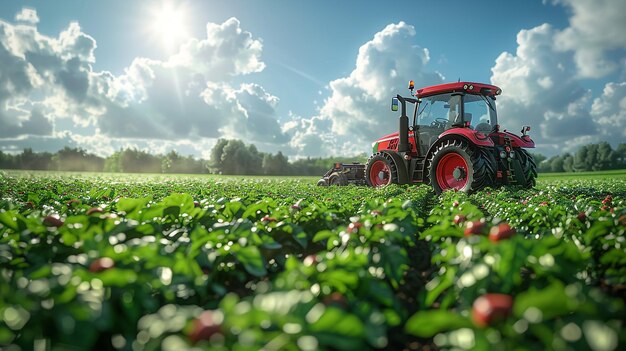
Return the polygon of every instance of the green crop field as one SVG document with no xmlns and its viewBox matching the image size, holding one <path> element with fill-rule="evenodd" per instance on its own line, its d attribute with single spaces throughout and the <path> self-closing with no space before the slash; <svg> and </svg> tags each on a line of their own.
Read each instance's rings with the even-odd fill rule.
<svg viewBox="0 0 626 351">
<path fill-rule="evenodd" d="M 542 349 L 559 350 L 622 350 L 626 348 L 626 184 L 623 171 L 599 176 L 541 175 L 536 189 L 488 189 L 472 195 L 450 192 L 437 197 L 429 186 L 393 186 L 377 189 L 362 187 L 315 187 L 315 178 L 258 178 L 246 177 L 0 172 L 0 348 L 4 350 L 182 350 L 186 349 L 247 350 L 479 349 L 484 350 Z"/>
</svg>

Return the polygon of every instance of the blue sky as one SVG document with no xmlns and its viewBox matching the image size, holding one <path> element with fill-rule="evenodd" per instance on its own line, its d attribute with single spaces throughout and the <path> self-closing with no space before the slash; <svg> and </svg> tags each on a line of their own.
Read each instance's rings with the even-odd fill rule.
<svg viewBox="0 0 626 351">
<path fill-rule="evenodd" d="M 460 79 L 500 84 L 504 94 L 499 104 L 501 124 L 512 129 L 530 122 L 539 151 L 547 155 L 574 149 L 582 144 L 601 141 L 626 142 L 626 56 L 626 2 L 618 0 L 492 1 L 390 1 L 125 1 L 4 1 L 0 7 L 0 47 L 0 78 L 0 150 L 18 151 L 25 147 L 53 152 L 64 145 L 77 146 L 105 156 L 122 147 L 136 147 L 153 152 L 177 151 L 206 158 L 217 137 L 239 138 L 256 144 L 262 151 L 282 151 L 291 157 L 343 155 L 367 152 L 372 140 L 395 129 L 395 116 L 388 109 L 388 98 L 398 92 L 406 94 L 406 82 L 412 78 L 420 86 Z"/>
</svg>

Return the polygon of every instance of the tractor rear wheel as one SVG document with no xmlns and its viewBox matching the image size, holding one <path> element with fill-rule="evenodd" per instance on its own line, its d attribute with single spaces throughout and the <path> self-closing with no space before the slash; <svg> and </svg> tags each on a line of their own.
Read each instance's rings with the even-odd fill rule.
<svg viewBox="0 0 626 351">
<path fill-rule="evenodd" d="M 333 172 L 329 177 L 329 185 L 332 186 L 344 186 L 348 185 L 348 181 L 345 175 L 341 173 Z"/>
<path fill-rule="evenodd" d="M 470 147 L 465 141 L 459 140 L 446 140 L 437 147 L 429 159 L 428 164 L 428 175 L 432 186 L 437 194 L 449 190 L 454 190 L 468 192 L 477 191 L 483 188 L 494 184 L 495 170 L 495 160 L 488 150 L 484 150 L 477 147 Z"/>
<path fill-rule="evenodd" d="M 366 181 L 369 186 L 376 187 L 385 186 L 392 183 L 397 184 L 404 184 L 408 182 L 406 172 L 402 163 L 399 155 L 388 152 L 379 152 L 372 155 L 367 161 L 365 173 Z"/>
<path fill-rule="evenodd" d="M 536 168 L 536 164 L 532 155 L 526 150 L 522 148 L 515 148 L 516 154 L 518 157 L 521 167 L 523 171 L 525 182 L 526 183 L 521 185 L 526 188 L 531 188 L 535 186 L 536 182 L 537 172 Z"/>
</svg>

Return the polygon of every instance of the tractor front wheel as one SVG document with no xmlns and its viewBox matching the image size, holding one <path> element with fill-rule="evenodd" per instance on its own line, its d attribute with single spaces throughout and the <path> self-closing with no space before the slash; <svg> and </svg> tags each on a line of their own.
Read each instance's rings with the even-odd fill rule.
<svg viewBox="0 0 626 351">
<path fill-rule="evenodd" d="M 477 148 L 473 149 L 466 142 L 459 140 L 447 140 L 437 147 L 430 157 L 428 164 L 428 173 L 431 184 L 437 194 L 449 190 L 454 190 L 467 192 L 479 190 L 487 186 L 493 185 L 493 181 L 495 174 L 495 168 L 491 160 L 486 153 L 482 152 Z"/>
<path fill-rule="evenodd" d="M 397 184 L 403 184 L 407 182 L 405 174 L 400 174 L 403 170 L 398 168 L 398 155 L 392 156 L 392 154 L 385 152 L 378 152 L 371 156 L 367 161 L 365 173 L 367 185 L 374 187 L 379 187 L 388 185 L 392 183 Z"/>
<path fill-rule="evenodd" d="M 526 188 L 531 188 L 535 186 L 536 182 L 537 172 L 536 168 L 536 164 L 532 155 L 526 150 L 522 148 L 515 148 L 516 153 L 519 159 L 520 163 L 524 176 L 525 184 L 521 184 Z"/>
</svg>

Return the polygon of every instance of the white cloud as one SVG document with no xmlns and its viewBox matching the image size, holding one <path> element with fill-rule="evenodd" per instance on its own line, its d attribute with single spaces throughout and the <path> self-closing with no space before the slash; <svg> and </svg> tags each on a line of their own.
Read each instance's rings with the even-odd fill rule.
<svg viewBox="0 0 626 351">
<path fill-rule="evenodd" d="M 626 1 L 621 0 L 555 0 L 554 3 L 562 4 L 571 9 L 572 15 L 569 20 L 569 26 L 555 35 L 555 45 L 559 50 L 572 51 L 581 77 L 596 78 L 605 76 L 615 71 L 619 66 L 614 51 L 618 51 L 618 57 L 622 57 L 626 51 Z"/>
<path fill-rule="evenodd" d="M 428 50 L 413 44 L 416 40 L 416 32 L 413 26 L 401 22 L 386 26 L 383 30 L 375 34 L 372 39 L 360 47 L 354 69 L 349 76 L 333 80 L 329 85 L 330 95 L 324 102 L 319 115 L 308 119 L 300 119 L 300 128 L 294 128 L 291 146 L 301 155 L 350 155 L 369 151 L 371 142 L 387 133 L 397 131 L 397 116 L 389 110 L 390 98 L 399 93 L 407 95 L 406 87 L 409 80 L 413 79 L 417 87 L 442 83 L 444 78 L 437 72 L 430 72 L 425 68 L 430 59 Z"/>
<path fill-rule="evenodd" d="M 25 8 L 23 8 L 15 17 L 16 21 L 24 22 L 32 24 L 36 24 L 39 22 L 39 18 L 35 9 Z"/>
<path fill-rule="evenodd" d="M 615 8 L 608 9 L 609 2 L 602 0 L 603 6 L 575 0 L 557 1 L 573 8 L 570 26 L 561 30 L 547 24 L 520 31 L 517 36 L 517 48 L 514 54 L 503 52 L 497 59 L 492 71 L 491 82 L 504 90 L 498 101 L 500 124 L 516 132 L 525 124 L 535 126 L 533 136 L 540 152 L 552 154 L 575 150 L 581 145 L 605 140 L 616 143 L 624 139 L 624 116 L 614 109 L 619 106 L 618 97 L 624 97 L 623 83 L 609 83 L 601 97 L 594 100 L 592 90 L 586 88 L 582 78 L 599 77 L 614 71 L 623 55 L 626 40 L 621 34 L 619 39 L 602 37 L 609 36 L 618 28 L 622 32 L 626 31 L 625 22 L 621 20 L 625 11 L 617 15 L 607 13 L 616 11 L 625 4 L 620 4 Z M 614 49 L 621 50 L 618 60 L 611 57 Z M 600 22 L 596 17 L 601 14 L 606 14 Z M 597 28 L 590 23 L 603 22 Z M 599 35 L 603 27 L 607 32 Z M 592 61 L 585 60 L 592 57 Z"/>
<path fill-rule="evenodd" d="M 591 109 L 591 115 L 601 128 L 603 139 L 615 143 L 622 143 L 626 142 L 626 82 L 616 83 L 611 82 L 605 85 L 602 95 L 594 100 Z"/>
<path fill-rule="evenodd" d="M 0 139 L 4 139 L 3 146 L 25 136 L 47 135 L 47 138 L 32 138 L 37 145 L 57 145 L 49 139 L 57 137 L 72 145 L 85 146 L 100 154 L 115 151 L 120 145 L 139 146 L 158 151 L 169 145 L 195 149 L 194 155 L 200 154 L 219 137 L 239 138 L 259 145 L 273 146 L 286 144 L 288 140 L 277 121 L 276 109 L 279 99 L 255 84 L 232 85 L 233 78 L 261 71 L 266 66 L 261 60 L 262 42 L 240 28 L 239 20 L 232 18 L 221 24 L 207 24 L 206 38 L 189 40 L 181 46 L 179 51 L 164 61 L 138 57 L 118 76 L 105 72 L 96 72 L 91 68 L 95 60 L 96 40 L 83 32 L 79 24 L 74 21 L 55 38 L 40 34 L 36 27 L 0 22 Z M 25 18 L 27 12 L 22 11 L 17 17 Z"/>
</svg>

